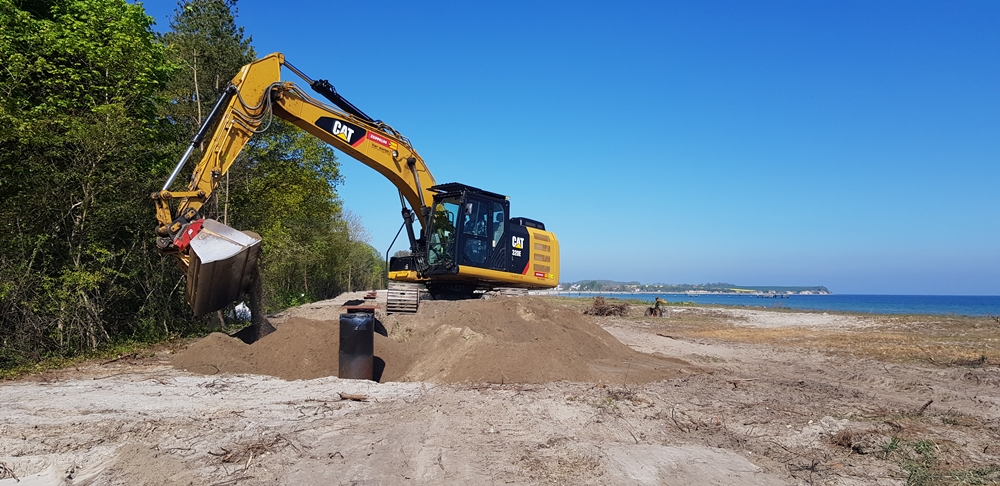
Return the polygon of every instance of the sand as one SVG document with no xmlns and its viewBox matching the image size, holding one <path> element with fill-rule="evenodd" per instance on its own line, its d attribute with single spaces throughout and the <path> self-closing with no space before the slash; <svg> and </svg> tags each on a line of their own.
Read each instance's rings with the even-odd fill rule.
<svg viewBox="0 0 1000 486">
<path fill-rule="evenodd" d="M 424 381 L 438 383 L 482 382 L 493 383 L 545 383 L 559 381 L 589 382 L 644 383 L 676 377 L 683 368 L 692 373 L 696 368 L 682 360 L 638 352 L 623 344 L 589 318 L 576 311 L 558 307 L 538 298 L 504 298 L 474 301 L 424 301 L 417 315 L 379 315 L 390 336 L 375 335 L 374 354 L 386 363 L 380 381 Z M 328 306 L 326 319 L 292 317 L 278 324 L 276 332 L 249 346 L 220 332 L 211 334 L 174 357 L 173 362 L 178 368 L 202 374 L 241 373 L 268 375 L 290 380 L 337 376 L 339 340 L 339 307 Z"/>
<path fill-rule="evenodd" d="M 758 484 L 905 485 L 916 464 L 982 484 L 1000 483 L 1000 366 L 942 365 L 941 361 L 893 362 L 805 346 L 803 338 L 832 331 L 838 339 L 860 342 L 890 333 L 925 332 L 934 324 L 943 346 L 959 338 L 947 326 L 899 317 L 890 320 L 781 311 L 672 308 L 670 318 L 644 318 L 639 308 L 627 317 L 582 317 L 582 303 L 518 298 L 464 304 L 449 302 L 425 305 L 420 316 L 382 317 L 391 338 L 376 337 L 376 352 L 387 361 L 384 382 L 336 379 L 336 320 L 342 301 L 317 302 L 281 313 L 273 319 L 279 331 L 251 347 L 219 333 L 182 348 L 88 363 L 0 384 L 0 486 L 83 485 L 516 484 L 580 484 L 681 485 Z M 960 329 L 975 330 L 995 325 L 984 318 Z M 673 377 L 640 383 L 658 373 Z M 992 334 L 980 343 L 995 347 Z"/>
</svg>

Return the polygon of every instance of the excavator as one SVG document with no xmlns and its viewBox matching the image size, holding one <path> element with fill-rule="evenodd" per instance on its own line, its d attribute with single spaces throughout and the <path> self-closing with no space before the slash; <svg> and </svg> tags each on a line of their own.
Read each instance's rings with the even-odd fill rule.
<svg viewBox="0 0 1000 486">
<path fill-rule="evenodd" d="M 473 298 L 485 291 L 510 289 L 545 289 L 557 286 L 559 273 L 559 243 L 542 222 L 523 217 L 511 217 L 509 197 L 460 183 L 438 184 L 425 163 L 407 138 L 382 121 L 374 119 L 341 96 L 327 80 L 313 80 L 285 60 L 282 53 L 274 53 L 243 66 L 214 106 L 160 191 L 152 193 L 157 219 L 156 238 L 158 250 L 176 258 L 187 279 L 185 297 L 196 316 L 220 310 L 249 293 L 253 303 L 255 285 L 259 290 L 258 263 L 261 239 L 256 233 L 238 231 L 215 220 L 203 218 L 201 211 L 246 144 L 257 133 L 264 131 L 275 116 L 291 123 L 383 175 L 398 189 L 403 221 L 409 241 L 410 255 L 390 259 L 388 278 L 404 286 L 423 285 L 433 298 Z M 186 190 L 171 190 L 173 183 L 198 147 L 203 147 Z M 313 99 L 300 85 L 281 79 L 282 67 L 298 76 L 314 91 L 336 107 Z M 416 309 L 416 303 L 397 303 L 399 308 Z M 251 313 L 260 313 L 251 303 Z"/>
</svg>

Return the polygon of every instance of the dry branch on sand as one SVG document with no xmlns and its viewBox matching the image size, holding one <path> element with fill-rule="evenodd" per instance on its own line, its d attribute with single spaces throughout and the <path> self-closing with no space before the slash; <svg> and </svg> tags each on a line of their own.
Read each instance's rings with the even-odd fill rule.
<svg viewBox="0 0 1000 486">
<path fill-rule="evenodd" d="M 9 467 L 6 463 L 0 462 L 0 480 L 7 479 L 13 479 L 19 482 L 19 478 L 15 474 L 13 468 Z"/>
<path fill-rule="evenodd" d="M 607 304 L 602 296 L 595 297 L 591 308 L 584 311 L 584 314 L 588 315 L 603 316 L 627 316 L 629 307 L 628 304 L 623 303 L 619 304 Z"/>
<path fill-rule="evenodd" d="M 339 396 L 341 400 L 360 401 L 367 401 L 367 395 L 345 393 L 341 392 Z"/>
<path fill-rule="evenodd" d="M 279 434 L 272 437 L 267 437 L 261 436 L 257 440 L 246 443 L 242 443 L 230 448 L 220 447 L 221 452 L 217 453 L 209 451 L 210 455 L 218 457 L 221 463 L 231 463 L 243 465 L 241 470 L 245 472 L 248 470 L 254 458 L 258 458 L 267 453 L 274 453 L 284 445 L 291 445 L 286 439 Z M 241 471 L 238 468 L 232 472 Z"/>
</svg>

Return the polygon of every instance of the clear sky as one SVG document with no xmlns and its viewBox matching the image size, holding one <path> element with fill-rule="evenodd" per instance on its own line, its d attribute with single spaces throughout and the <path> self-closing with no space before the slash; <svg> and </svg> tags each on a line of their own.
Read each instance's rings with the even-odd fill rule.
<svg viewBox="0 0 1000 486">
<path fill-rule="evenodd" d="M 314 79 L 327 79 L 354 104 L 408 136 L 440 182 L 461 182 L 510 196 L 513 214 L 543 221 L 560 239 L 563 281 L 595 279 L 668 283 L 727 282 L 740 285 L 825 285 L 834 293 L 1000 294 L 1000 1 L 858 1 L 444 2 L 424 1 L 342 2 L 241 0 L 237 16 L 260 55 L 277 51 Z M 401 224 L 396 188 L 374 171 L 340 153 L 345 184 L 338 189 L 345 206 L 362 218 L 376 248 L 384 252 Z M 175 1 L 150 0 L 143 3 L 161 31 L 167 29 Z M 392 250 L 405 249 L 405 234 Z"/>
</svg>

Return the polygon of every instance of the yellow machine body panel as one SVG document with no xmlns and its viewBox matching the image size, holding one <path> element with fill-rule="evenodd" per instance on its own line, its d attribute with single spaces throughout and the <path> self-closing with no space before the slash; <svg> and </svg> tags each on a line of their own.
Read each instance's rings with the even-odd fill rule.
<svg viewBox="0 0 1000 486">
<path fill-rule="evenodd" d="M 416 283 L 422 283 L 426 281 L 426 279 L 421 278 L 415 270 L 402 270 L 398 271 L 388 271 L 388 279 L 394 281 Z"/>
</svg>

